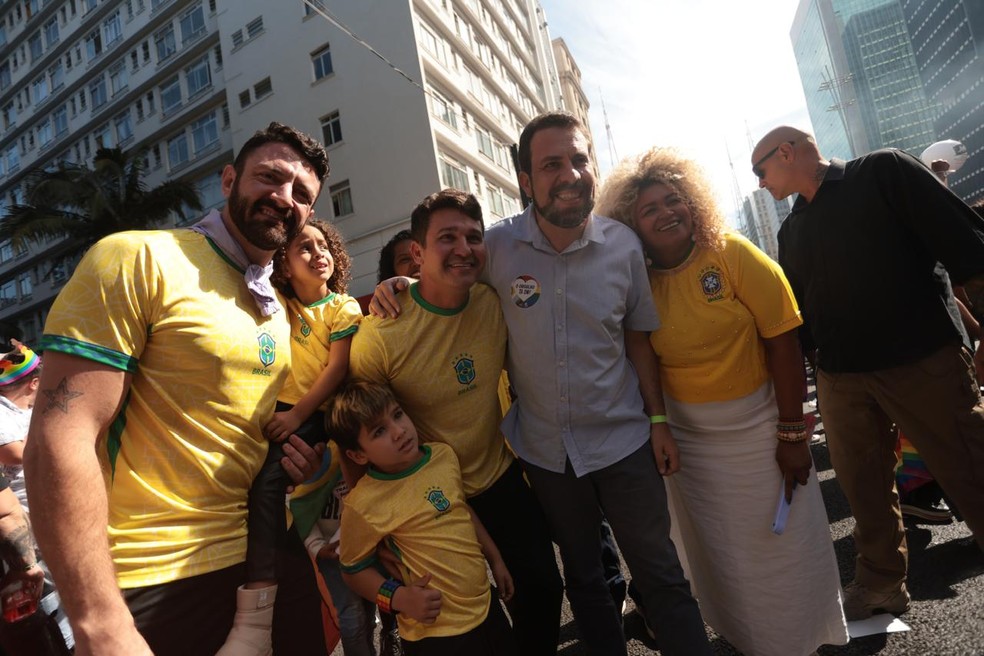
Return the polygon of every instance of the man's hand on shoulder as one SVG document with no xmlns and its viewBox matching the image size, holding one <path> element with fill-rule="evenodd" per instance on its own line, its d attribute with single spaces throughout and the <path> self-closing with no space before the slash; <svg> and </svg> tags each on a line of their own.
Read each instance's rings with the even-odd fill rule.
<svg viewBox="0 0 984 656">
<path fill-rule="evenodd" d="M 399 293 L 407 289 L 414 280 L 408 277 L 395 277 L 380 282 L 375 289 L 369 305 L 370 314 L 383 318 L 397 318 L 402 310 L 401 305 L 397 297 Z"/>
</svg>

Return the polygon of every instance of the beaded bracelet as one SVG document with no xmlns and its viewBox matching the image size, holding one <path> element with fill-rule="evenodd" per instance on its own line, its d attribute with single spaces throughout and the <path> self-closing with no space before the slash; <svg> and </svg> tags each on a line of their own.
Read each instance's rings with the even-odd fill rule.
<svg viewBox="0 0 984 656">
<path fill-rule="evenodd" d="M 789 421 L 779 420 L 777 423 L 777 430 L 780 432 L 798 432 L 806 430 L 806 420 Z"/>
<path fill-rule="evenodd" d="M 792 443 L 796 443 L 804 441 L 807 439 L 808 435 L 807 431 L 805 430 L 791 431 L 776 431 L 777 439 L 784 442 Z"/>
<path fill-rule="evenodd" d="M 401 587 L 402 584 L 394 579 L 391 578 L 384 581 L 377 592 L 376 605 L 384 612 L 389 613 L 393 613 L 392 604 L 392 599 L 397 588 Z"/>
</svg>

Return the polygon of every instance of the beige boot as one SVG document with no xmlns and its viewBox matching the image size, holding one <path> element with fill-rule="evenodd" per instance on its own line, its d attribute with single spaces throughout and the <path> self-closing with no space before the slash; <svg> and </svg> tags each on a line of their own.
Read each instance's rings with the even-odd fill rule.
<svg viewBox="0 0 984 656">
<path fill-rule="evenodd" d="M 233 626 L 225 643 L 215 656 L 272 656 L 272 630 L 273 612 L 277 586 L 273 586 L 257 589 L 247 589 L 241 585 L 237 590 L 237 610 L 235 614 Z"/>
</svg>

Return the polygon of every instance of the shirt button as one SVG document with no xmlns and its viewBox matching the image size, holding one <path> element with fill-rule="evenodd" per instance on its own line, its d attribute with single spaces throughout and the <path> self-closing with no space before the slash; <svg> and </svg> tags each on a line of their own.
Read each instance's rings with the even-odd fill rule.
<svg viewBox="0 0 984 656">
<path fill-rule="evenodd" d="M 566 402 L 567 401 L 567 397 L 566 396 L 562 396 L 558 399 L 562 402 Z"/>
<path fill-rule="evenodd" d="M 555 291 L 555 293 L 559 295 L 562 294 L 562 290 L 561 288 L 557 288 Z"/>
<path fill-rule="evenodd" d="M 564 360 L 560 360 L 559 362 L 558 360 L 558 366 L 561 367 L 565 366 L 565 362 Z"/>
</svg>

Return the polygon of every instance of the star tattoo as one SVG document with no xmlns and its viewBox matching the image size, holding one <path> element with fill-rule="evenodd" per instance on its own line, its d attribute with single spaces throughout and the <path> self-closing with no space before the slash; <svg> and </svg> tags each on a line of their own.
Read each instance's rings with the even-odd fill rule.
<svg viewBox="0 0 984 656">
<path fill-rule="evenodd" d="M 43 412 L 46 413 L 53 408 L 56 408 L 67 414 L 68 410 L 68 402 L 75 398 L 83 395 L 83 393 L 74 391 L 68 389 L 67 378 L 63 378 L 54 390 L 42 390 L 47 399 L 48 403 Z"/>
</svg>

